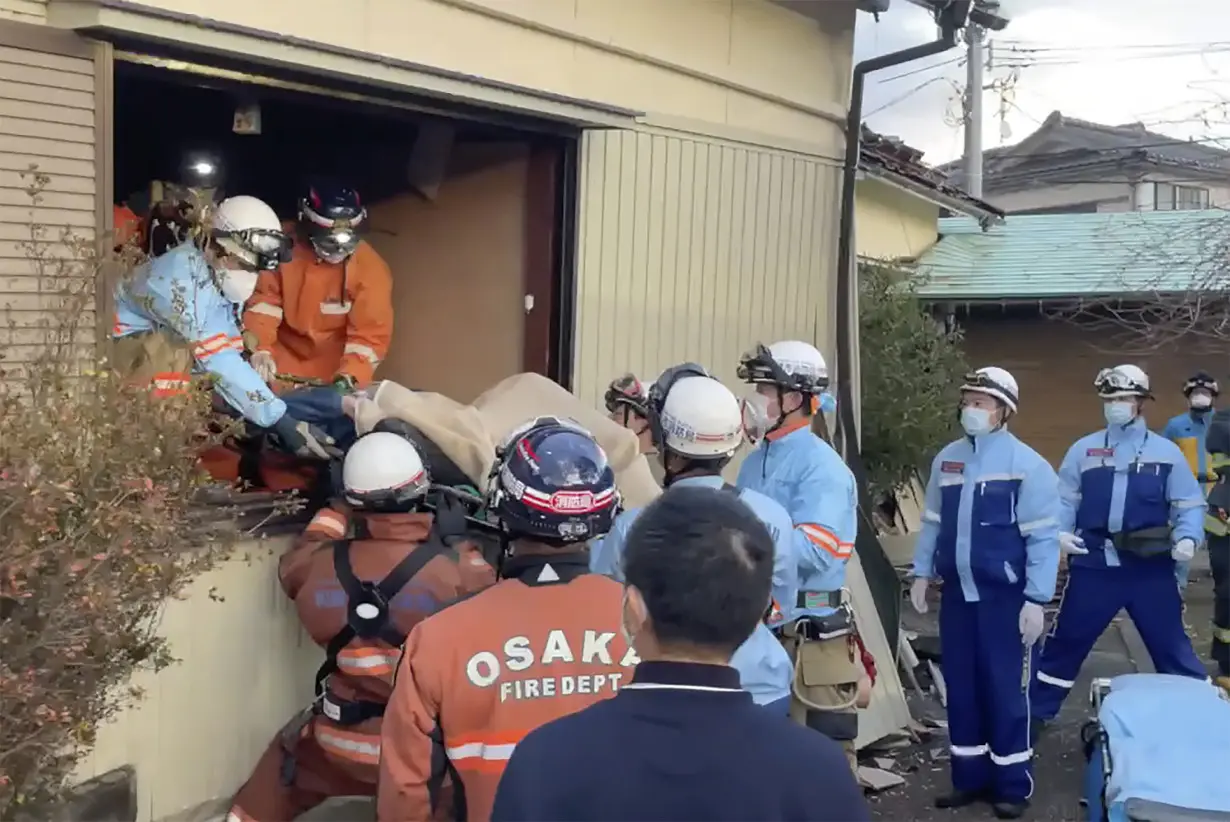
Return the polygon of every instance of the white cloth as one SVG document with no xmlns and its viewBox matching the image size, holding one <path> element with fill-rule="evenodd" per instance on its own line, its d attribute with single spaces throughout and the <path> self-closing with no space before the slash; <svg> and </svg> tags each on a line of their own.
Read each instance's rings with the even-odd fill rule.
<svg viewBox="0 0 1230 822">
<path fill-rule="evenodd" d="M 910 600 L 911 604 L 917 613 L 924 614 L 928 612 L 927 594 L 929 587 L 929 580 L 925 578 L 916 578 L 913 582 L 910 589 Z"/>
<path fill-rule="evenodd" d="M 261 379 L 268 383 L 273 381 L 277 373 L 277 368 L 275 359 L 268 351 L 258 351 L 251 356 L 249 363 Z"/>
<path fill-rule="evenodd" d="M 1019 618 L 1019 627 L 1024 646 L 1033 646 L 1042 635 L 1045 627 L 1045 619 L 1043 607 L 1035 602 L 1027 601 L 1022 607 Z"/>
<path fill-rule="evenodd" d="M 1083 539 L 1071 533 L 1061 532 L 1059 535 L 1060 546 L 1062 555 L 1083 555 L 1088 554 L 1088 550 L 1085 546 Z"/>
<path fill-rule="evenodd" d="M 1173 547 L 1171 553 L 1172 558 L 1178 562 L 1187 562 L 1192 560 L 1194 556 L 1196 548 L 1196 544 L 1191 538 L 1184 538 L 1177 541 Z"/>
</svg>

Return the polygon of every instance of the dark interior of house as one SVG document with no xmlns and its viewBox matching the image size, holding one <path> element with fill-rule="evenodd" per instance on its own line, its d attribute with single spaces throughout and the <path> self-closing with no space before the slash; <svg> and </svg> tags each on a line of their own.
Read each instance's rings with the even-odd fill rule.
<svg viewBox="0 0 1230 822">
<path fill-rule="evenodd" d="M 355 187 L 367 202 L 376 202 L 409 190 L 406 171 L 418 131 L 416 112 L 280 89 L 238 83 L 133 64 L 117 63 L 114 119 L 115 195 L 121 201 L 133 192 L 146 190 L 151 180 L 180 181 L 190 166 L 205 161 L 215 168 L 224 194 L 250 194 L 264 199 L 285 218 L 292 218 L 307 180 L 321 175 Z M 232 128 L 237 106 L 259 102 L 261 134 L 235 134 Z M 478 142 L 508 135 L 504 130 L 464 124 L 457 133 L 457 142 Z"/>
</svg>

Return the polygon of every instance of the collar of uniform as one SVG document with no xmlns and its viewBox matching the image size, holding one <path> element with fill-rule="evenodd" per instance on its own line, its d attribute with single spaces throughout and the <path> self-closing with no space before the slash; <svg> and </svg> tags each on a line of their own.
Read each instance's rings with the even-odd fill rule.
<svg viewBox="0 0 1230 822">
<path fill-rule="evenodd" d="M 501 577 L 505 579 L 515 579 L 532 586 L 561 583 L 566 583 L 584 574 L 589 572 L 589 556 L 587 551 L 566 551 L 562 550 L 557 554 L 535 554 L 520 556 L 513 555 L 504 560 L 501 569 Z"/>
<path fill-rule="evenodd" d="M 632 682 L 621 689 L 654 690 L 663 689 L 734 693 L 743 694 L 738 671 L 727 665 L 720 665 L 666 661 L 643 661 L 637 665 Z"/>
<path fill-rule="evenodd" d="M 767 434 L 765 439 L 771 442 L 778 441 L 798 432 L 803 431 L 810 433 L 811 417 L 805 417 L 783 425 L 775 430 Z"/>
<path fill-rule="evenodd" d="M 1107 430 L 1109 443 L 1115 443 L 1130 442 L 1143 439 L 1147 432 L 1147 424 L 1143 416 L 1137 416 L 1134 420 L 1126 425 L 1110 425 Z"/>
<path fill-rule="evenodd" d="M 722 476 L 708 475 L 699 475 L 681 478 L 674 480 L 671 484 L 672 487 L 679 486 L 690 486 L 720 488 L 724 482 Z"/>
<path fill-rule="evenodd" d="M 967 436 L 967 440 L 971 442 L 975 450 L 978 451 L 986 448 L 1008 435 L 1008 430 L 1006 426 L 1002 426 L 984 434 L 972 437 Z"/>
<path fill-rule="evenodd" d="M 424 541 L 430 532 L 432 521 L 432 515 L 423 513 L 370 513 L 356 512 L 355 528 L 357 537 L 361 539 L 374 539 L 404 541 Z"/>
</svg>

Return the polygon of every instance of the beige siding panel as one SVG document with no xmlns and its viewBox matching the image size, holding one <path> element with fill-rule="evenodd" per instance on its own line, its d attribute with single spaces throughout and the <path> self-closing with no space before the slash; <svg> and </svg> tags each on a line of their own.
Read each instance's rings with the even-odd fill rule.
<svg viewBox="0 0 1230 822">
<path fill-rule="evenodd" d="M 44 23 L 46 19 L 47 0 L 0 0 L 0 20 L 13 20 L 21 22 L 39 24 Z"/>
<path fill-rule="evenodd" d="M 734 388 L 738 356 L 757 341 L 796 338 L 812 341 L 832 357 L 832 333 L 827 323 L 834 276 L 840 169 L 819 158 L 667 133 L 613 130 L 587 132 L 583 140 L 578 247 L 578 310 L 575 343 L 574 390 L 586 400 L 597 404 L 608 380 L 629 369 L 650 380 L 669 364 L 690 360 L 701 362 Z"/>
<path fill-rule="evenodd" d="M 77 321 L 81 330 L 73 335 L 83 355 L 92 355 L 95 324 L 92 286 L 83 279 L 70 284 L 59 279 L 67 272 L 55 261 L 64 257 L 66 249 L 60 242 L 42 243 L 39 248 L 53 257 L 41 267 L 32 260 L 29 245 L 38 227 L 42 240 L 59 241 L 67 234 L 82 240 L 91 240 L 97 227 L 94 60 L 13 45 L 23 39 L 8 37 L 0 47 L 0 346 L 6 367 L 32 361 L 40 354 L 40 344 L 49 341 L 48 328 L 62 327 L 64 299 L 62 292 L 92 289 L 85 313 Z M 31 196 L 31 166 L 50 178 L 35 201 Z M 12 5 L 12 0 L 0 0 L 0 4 Z"/>
</svg>

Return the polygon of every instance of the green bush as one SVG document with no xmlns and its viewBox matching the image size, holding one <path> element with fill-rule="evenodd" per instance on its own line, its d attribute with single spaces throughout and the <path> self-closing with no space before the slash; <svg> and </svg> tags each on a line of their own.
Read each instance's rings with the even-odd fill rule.
<svg viewBox="0 0 1230 822">
<path fill-rule="evenodd" d="M 900 269 L 878 263 L 862 263 L 859 268 L 862 446 L 872 497 L 884 500 L 924 472 L 937 451 L 957 436 L 956 419 L 957 390 L 967 368 L 958 333 L 946 333 L 918 300 L 914 288 Z"/>
</svg>

